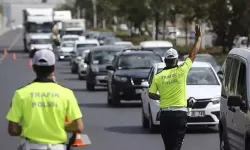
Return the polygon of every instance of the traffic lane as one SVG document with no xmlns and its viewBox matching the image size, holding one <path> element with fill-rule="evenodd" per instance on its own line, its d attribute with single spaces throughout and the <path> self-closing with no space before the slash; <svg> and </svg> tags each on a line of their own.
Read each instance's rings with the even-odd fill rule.
<svg viewBox="0 0 250 150">
<path fill-rule="evenodd" d="M 89 136 L 92 143 L 87 149 L 91 150 L 102 149 L 118 149 L 122 150 L 133 149 L 143 149 L 147 150 L 152 149 L 163 149 L 163 143 L 159 134 L 151 134 L 147 131 L 141 128 L 141 111 L 140 104 L 136 103 L 134 104 L 127 103 L 120 108 L 111 108 L 106 105 L 106 92 L 101 87 L 98 91 L 92 92 L 87 92 L 85 88 L 85 82 L 77 80 L 77 75 L 70 74 L 70 67 L 67 62 L 59 62 L 56 66 L 56 78 L 59 83 L 72 89 L 75 93 L 84 116 L 85 131 Z M 13 61 L 9 54 L 0 66 L 1 73 L 0 74 L 0 82 L 2 105 L 0 105 L 1 117 L 0 128 L 1 139 L 0 143 L 3 149 L 13 149 L 17 147 L 19 142 L 18 138 L 10 137 L 7 132 L 7 122 L 5 117 L 10 105 L 11 99 L 16 88 L 24 85 L 32 81 L 35 76 L 31 68 L 28 67 L 28 59 L 27 54 L 17 54 L 17 60 Z M 203 148 L 205 150 L 218 149 L 219 140 L 218 139 L 217 133 L 203 133 L 203 131 L 198 132 L 197 131 L 187 134 L 185 140 L 183 149 L 190 150 Z"/>
<path fill-rule="evenodd" d="M 77 98 L 83 114 L 83 119 L 85 127 L 85 131 L 89 136 L 92 143 L 88 148 L 90 150 L 105 149 L 117 149 L 121 150 L 134 149 L 142 149 L 146 150 L 157 149 L 163 149 L 163 143 L 161 138 L 160 133 L 152 134 L 145 130 L 141 126 L 141 110 L 140 103 L 134 102 L 123 102 L 120 108 L 112 108 L 107 106 L 107 97 L 105 88 L 100 88 L 96 91 L 90 92 L 86 91 L 85 85 L 85 81 L 80 81 L 77 79 L 77 75 L 72 75 L 70 72 L 70 67 L 67 62 L 58 62 L 57 65 L 56 76 L 58 81 L 64 85 L 70 88 L 74 91 Z M 212 129 L 200 128 L 190 128 L 187 133 L 184 141 L 183 150 L 200 150 L 201 148 L 204 150 L 219 150 L 219 140 L 217 131 Z"/>
<path fill-rule="evenodd" d="M 1 149 L 6 150 L 17 149 L 17 148 L 19 141 L 18 137 L 10 137 L 8 133 L 7 132 L 7 124 L 6 115 L 10 107 L 11 100 L 15 90 L 20 87 L 25 85 L 29 83 L 33 80 L 35 76 L 30 67 L 29 69 L 28 63 L 28 59 L 27 54 L 19 54 L 19 53 L 16 55 L 17 59 L 13 61 L 11 55 L 7 55 L 7 56 L 2 62 L 0 65 L 0 91 L 1 99 L 0 97 L 1 102 L 0 109 L 0 136 L 1 140 L 0 141 Z"/>
<path fill-rule="evenodd" d="M 12 45 L 14 39 L 19 35 L 21 35 L 18 40 L 12 47 L 12 51 L 22 52 L 23 45 L 22 40 L 22 34 L 23 30 L 22 29 L 19 29 L 15 30 L 10 30 L 2 35 L 0 37 L 0 52 L 4 50 L 5 48 L 9 50 L 8 48 Z"/>
</svg>

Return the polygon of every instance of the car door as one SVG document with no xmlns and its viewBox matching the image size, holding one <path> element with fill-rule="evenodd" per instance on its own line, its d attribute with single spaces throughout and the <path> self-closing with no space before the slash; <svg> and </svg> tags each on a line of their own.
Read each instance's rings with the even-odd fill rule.
<svg viewBox="0 0 250 150">
<path fill-rule="evenodd" d="M 108 82 L 107 80 L 108 84 L 108 89 L 111 94 L 112 90 L 112 86 L 113 78 L 115 71 L 109 70 L 108 71 L 108 76 L 107 74 Z M 115 55 L 112 63 L 113 68 L 117 69 L 115 68 L 117 68 L 118 55 Z"/>
<path fill-rule="evenodd" d="M 146 116 L 149 116 L 149 108 L 148 106 L 151 99 L 150 99 L 148 95 L 149 89 L 149 88 L 143 88 L 142 95 L 142 103 L 144 111 Z M 154 69 L 155 71 L 154 67 L 152 67 L 149 73 L 148 78 L 149 87 L 151 86 L 149 85 L 151 85 L 154 74 Z"/>
<path fill-rule="evenodd" d="M 226 82 L 225 84 L 226 88 L 224 89 L 227 89 L 227 98 L 230 95 L 235 95 L 236 91 L 236 78 L 238 74 L 239 70 L 240 62 L 238 59 L 234 58 L 233 57 L 233 62 L 231 66 L 227 66 L 227 67 L 231 67 L 231 70 L 229 79 L 226 85 Z M 235 114 L 235 109 L 231 107 L 228 107 L 226 103 L 225 105 L 227 109 L 226 114 L 226 121 L 228 137 L 230 145 L 234 146 L 233 147 L 237 145 L 237 144 L 234 139 L 238 138 L 237 137 L 235 134 L 234 128 L 235 128 L 234 116 Z"/>
<path fill-rule="evenodd" d="M 240 69 L 238 75 L 238 76 L 236 79 L 236 94 L 234 95 L 241 95 L 242 97 L 242 104 L 240 107 L 236 107 L 235 110 L 233 121 L 234 120 L 235 137 L 238 137 L 234 139 L 235 143 L 239 143 L 237 145 L 237 148 L 241 149 L 245 149 L 245 139 L 244 139 L 246 131 L 247 131 L 249 127 L 247 126 L 246 126 L 248 122 L 247 115 L 248 106 L 247 87 L 247 82 L 246 78 L 247 74 L 246 69 L 246 65 L 245 61 L 242 61 L 240 65 Z"/>
</svg>

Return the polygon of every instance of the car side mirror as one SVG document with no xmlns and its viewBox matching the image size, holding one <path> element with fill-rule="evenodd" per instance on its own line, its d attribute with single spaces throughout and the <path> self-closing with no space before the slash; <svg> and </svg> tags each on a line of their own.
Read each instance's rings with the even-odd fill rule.
<svg viewBox="0 0 250 150">
<path fill-rule="evenodd" d="M 88 58 L 87 60 L 85 57 L 84 62 L 85 64 L 89 64 Z"/>
<path fill-rule="evenodd" d="M 106 70 L 109 70 L 114 71 L 116 69 L 112 66 L 106 66 Z"/>
<path fill-rule="evenodd" d="M 227 105 L 230 107 L 236 107 L 241 106 L 242 102 L 241 103 L 242 97 L 241 95 L 232 95 L 234 96 L 229 96 L 228 99 Z"/>
<path fill-rule="evenodd" d="M 223 73 L 220 69 L 217 73 L 219 75 L 223 75 Z"/>
<path fill-rule="evenodd" d="M 142 87 L 147 88 L 149 87 L 149 85 L 148 81 L 143 81 L 141 84 Z"/>
</svg>

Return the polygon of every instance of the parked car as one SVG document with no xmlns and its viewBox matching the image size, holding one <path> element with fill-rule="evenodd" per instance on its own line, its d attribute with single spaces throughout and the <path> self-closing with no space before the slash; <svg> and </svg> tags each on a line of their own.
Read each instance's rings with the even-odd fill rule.
<svg viewBox="0 0 250 150">
<path fill-rule="evenodd" d="M 152 51 L 148 51 L 132 50 L 128 49 L 118 53 L 117 54 L 112 65 L 107 66 L 107 70 L 109 70 L 108 77 L 108 87 L 107 102 L 109 105 L 113 105 L 116 106 L 120 104 L 121 100 L 127 100 L 125 101 L 136 100 L 141 100 L 140 96 L 142 88 L 141 83 L 145 80 L 146 80 L 151 67 L 152 67 L 154 63 L 162 62 L 161 56 L 157 54 Z"/>
<path fill-rule="evenodd" d="M 231 150 L 235 149 L 242 150 L 250 150 L 250 120 L 249 116 L 250 108 L 249 101 L 250 103 L 249 91 L 250 93 L 249 86 L 250 88 L 249 78 L 250 72 L 249 68 L 250 64 L 250 53 L 249 49 L 243 48 L 235 48 L 230 51 L 226 59 L 224 68 L 222 68 L 223 72 L 222 87 L 221 95 L 220 116 L 219 130 L 220 144 L 220 150 Z"/>
<path fill-rule="evenodd" d="M 187 101 L 190 97 L 196 101 L 192 109 L 189 113 L 188 126 L 215 126 L 219 124 L 220 108 L 221 83 L 215 71 L 212 66 L 208 63 L 202 62 L 194 62 L 188 74 L 187 81 Z M 152 131 L 154 131 L 160 123 L 159 117 L 158 113 L 160 109 L 159 106 L 159 100 L 153 100 L 149 98 L 148 93 L 149 89 L 148 88 L 152 82 L 153 77 L 158 73 L 165 67 L 165 63 L 158 63 L 152 67 L 148 77 L 148 80 L 143 82 L 142 85 L 144 87 L 141 94 L 142 104 L 142 125 L 144 128 L 148 128 Z M 183 62 L 179 62 L 180 66 Z"/>
<path fill-rule="evenodd" d="M 86 78 L 86 88 L 88 91 L 92 91 L 95 90 L 95 86 L 107 86 L 107 73 L 106 66 L 111 64 L 113 61 L 115 54 L 124 49 L 126 47 L 116 46 L 101 46 L 99 47 L 91 48 L 90 51 L 86 57 L 84 61 L 87 65 Z"/>
</svg>

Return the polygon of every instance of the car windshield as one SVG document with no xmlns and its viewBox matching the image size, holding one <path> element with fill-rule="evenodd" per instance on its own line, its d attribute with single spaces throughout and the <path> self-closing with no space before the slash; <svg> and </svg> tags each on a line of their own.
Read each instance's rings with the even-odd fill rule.
<svg viewBox="0 0 250 150">
<path fill-rule="evenodd" d="M 26 27 L 27 32 L 30 33 L 48 33 L 52 32 L 53 24 L 54 23 L 45 23 L 41 24 L 33 23 L 28 23 Z"/>
<path fill-rule="evenodd" d="M 63 42 L 62 47 L 74 47 L 74 43 L 64 43 Z"/>
<path fill-rule="evenodd" d="M 63 41 L 74 41 L 78 40 L 78 38 L 63 38 Z"/>
<path fill-rule="evenodd" d="M 215 74 L 214 73 L 211 68 L 199 67 L 195 67 L 191 68 L 188 74 L 187 79 L 187 85 L 219 85 L 219 83 L 217 79 Z M 158 73 L 164 69 L 162 68 L 158 68 L 157 73 Z"/>
<path fill-rule="evenodd" d="M 242 46 L 243 45 L 247 45 L 247 41 L 250 46 L 250 41 L 247 40 L 249 39 L 245 39 L 241 41 Z"/>
<path fill-rule="evenodd" d="M 82 58 L 85 58 L 89 52 L 89 50 L 85 50 L 83 51 L 82 52 L 82 56 L 81 54 Z"/>
<path fill-rule="evenodd" d="M 76 52 L 77 57 L 78 56 L 82 56 L 82 55 L 85 51 L 89 51 L 88 48 L 78 48 Z"/>
<path fill-rule="evenodd" d="M 65 35 L 79 35 L 79 36 L 84 34 L 84 32 L 82 31 L 77 31 L 73 30 L 75 31 L 65 31 Z"/>
<path fill-rule="evenodd" d="M 77 44 L 77 48 L 79 48 L 92 47 L 97 46 L 97 44 L 90 43 L 87 43 L 83 44 Z"/>
<path fill-rule="evenodd" d="M 32 44 L 51 44 L 52 42 L 52 40 L 50 39 L 33 39 L 29 42 Z"/>
<path fill-rule="evenodd" d="M 172 47 L 153 47 L 151 48 L 144 48 L 142 49 L 149 50 L 153 50 L 153 51 L 161 56 L 164 56 L 167 50 L 171 48 Z"/>
<path fill-rule="evenodd" d="M 96 51 L 92 53 L 92 63 L 95 64 L 111 64 L 113 60 L 116 53 L 120 51 L 110 50 L 103 50 L 101 51 Z"/>
<path fill-rule="evenodd" d="M 119 60 L 118 65 L 118 69 L 149 69 L 154 65 L 152 64 L 157 63 L 162 62 L 162 60 L 160 56 L 153 54 L 132 54 L 130 55 L 123 55 Z"/>
</svg>

